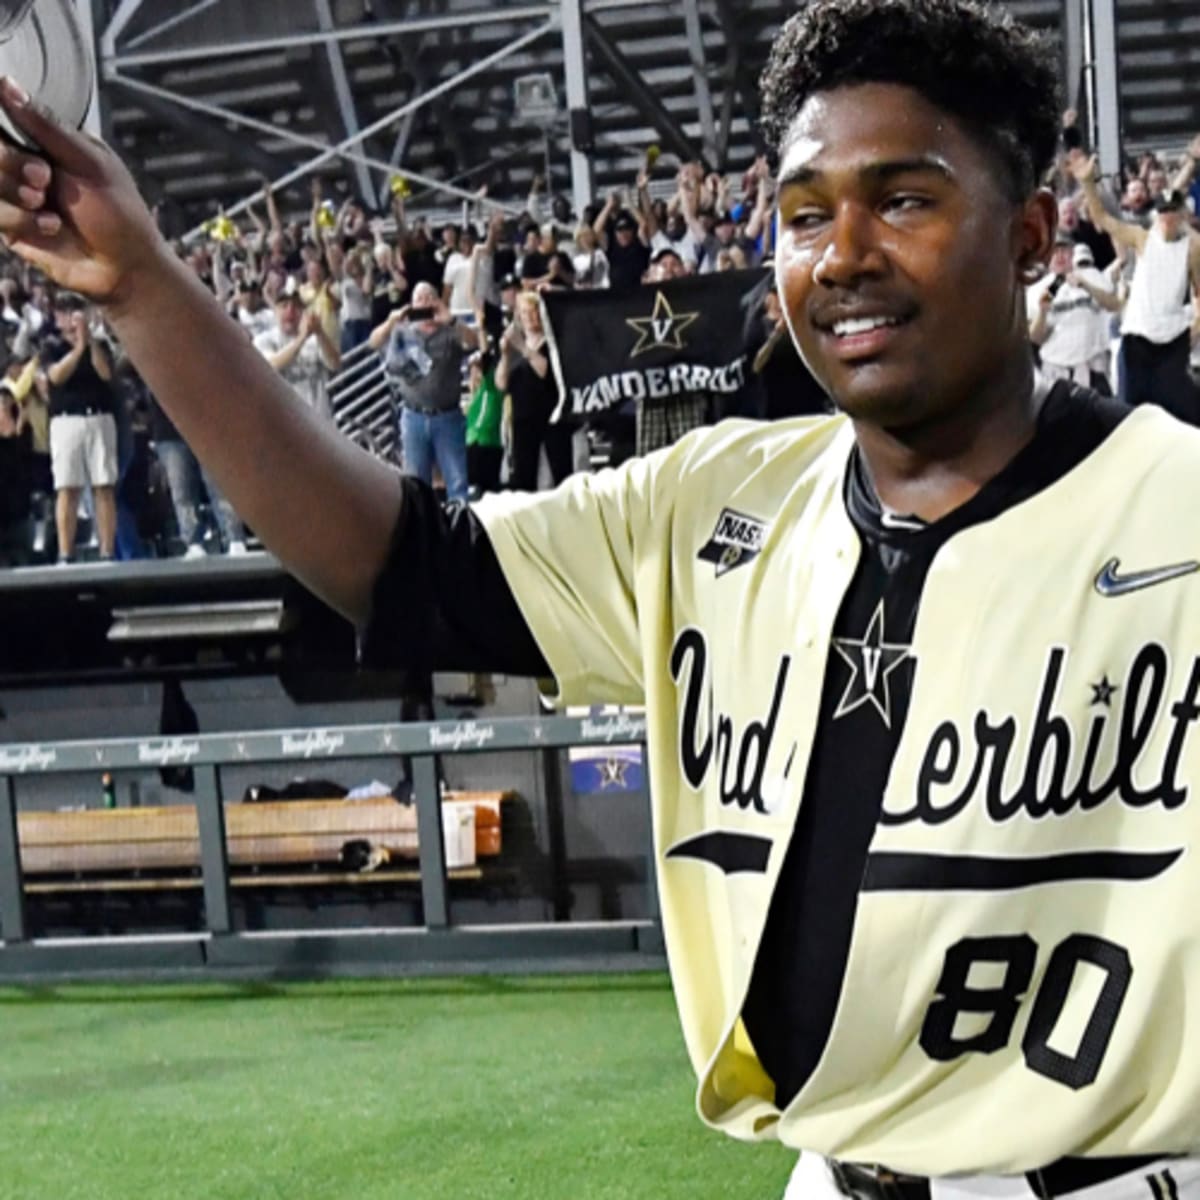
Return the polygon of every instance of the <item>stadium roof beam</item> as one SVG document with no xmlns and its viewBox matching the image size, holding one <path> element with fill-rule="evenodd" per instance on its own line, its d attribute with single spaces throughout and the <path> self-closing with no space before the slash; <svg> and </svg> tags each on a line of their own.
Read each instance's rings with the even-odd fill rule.
<svg viewBox="0 0 1200 1200">
<path fill-rule="evenodd" d="M 702 33 L 698 0 L 682 0 L 683 13 L 689 52 L 693 73 L 695 95 L 705 156 L 711 162 L 715 163 L 723 157 L 718 151 L 712 98 L 708 76 L 708 67 Z"/>
<path fill-rule="evenodd" d="M 582 21 L 583 29 L 588 41 L 607 71 L 632 104 L 642 113 L 659 134 L 666 146 L 684 162 L 696 159 L 696 147 L 679 124 L 624 56 L 605 31 L 590 14 L 584 13 Z"/>
<path fill-rule="evenodd" d="M 1085 51 L 1084 17 L 1082 0 L 1064 0 L 1063 29 L 1063 50 L 1065 93 L 1068 108 L 1081 109 L 1083 100 Z M 1081 113 L 1082 119 L 1087 121 L 1087 113 Z"/>
<path fill-rule="evenodd" d="M 324 44 L 328 70 L 328 80 L 324 72 L 320 73 L 322 86 L 328 86 L 333 93 L 343 132 L 348 136 L 358 135 L 360 123 L 340 43 L 329 38 Z M 366 201 L 373 196 L 373 182 L 370 171 L 360 159 L 353 163 L 359 195 Z M 320 29 L 325 33 L 334 33 L 335 25 L 330 0 L 313 0 Z"/>
<path fill-rule="evenodd" d="M 435 121 L 453 156 L 453 170 L 461 169 L 470 159 L 457 121 L 452 118 L 445 100 L 439 96 L 430 105 Z M 410 75 L 418 90 L 429 86 L 429 72 L 421 52 L 411 39 L 400 37 L 394 40 L 399 49 L 404 70 Z M 376 0 L 377 8 L 390 19 L 399 20 L 393 0 Z M 392 46 L 384 45 L 384 51 L 390 53 Z"/>
<path fill-rule="evenodd" d="M 361 158 L 367 165 L 387 171 L 391 170 L 390 164 L 352 152 L 353 148 L 466 80 L 486 71 L 497 62 L 517 53 L 557 27 L 553 20 L 538 26 L 475 62 L 423 94 L 409 101 L 336 145 L 328 147 L 316 140 L 221 107 L 132 78 L 115 75 L 129 87 L 208 115 L 253 129 L 272 137 L 280 137 L 321 151 L 316 156 L 274 181 L 273 187 L 279 191 L 328 162 L 339 158 L 350 161 Z M 400 173 L 427 186 L 473 201 L 478 197 L 464 190 L 409 170 Z M 236 215 L 245 210 L 254 198 L 248 197 L 228 210 L 229 215 Z"/>
<path fill-rule="evenodd" d="M 198 0 L 185 9 L 167 18 L 158 24 L 144 30 L 126 42 L 126 49 L 131 50 L 166 33 L 219 3 L 221 0 Z"/>
<path fill-rule="evenodd" d="M 580 216 L 594 200 L 595 188 L 592 152 L 594 141 L 593 118 L 589 101 L 582 0 L 561 0 L 561 16 L 563 40 L 564 72 L 568 111 L 573 208 Z M 551 181 L 547 179 L 547 188 L 551 188 Z"/>
<path fill-rule="evenodd" d="M 106 60 L 115 55 L 117 42 L 124 30 L 137 14 L 143 5 L 144 0 L 121 0 L 100 37 L 101 56 Z"/>
<path fill-rule="evenodd" d="M 347 151 L 384 129 L 396 124 L 409 113 L 420 108 L 469 79 L 486 72 L 496 63 L 517 53 L 556 28 L 556 21 L 549 20 L 502 46 L 492 53 L 474 61 L 466 68 L 380 118 L 354 136 L 333 147 L 326 148 L 314 158 L 276 181 L 274 187 L 281 188 L 310 173 L 331 159 L 352 157 Z M 472 200 L 476 198 L 469 192 L 417 174 L 411 171 L 400 171 L 403 175 L 429 186 Z M 244 210 L 248 201 L 242 201 L 230 211 L 236 213 Z"/>
<path fill-rule="evenodd" d="M 153 96 L 170 103 L 254 130 L 266 136 L 291 142 L 306 149 L 321 150 L 320 154 L 286 173 L 272 183 L 272 190 L 279 192 L 333 158 L 349 161 L 361 160 L 365 165 L 384 171 L 392 170 L 391 164 L 372 157 L 358 154 L 349 149 L 350 141 L 340 147 L 330 148 L 317 139 L 190 97 L 174 93 L 143 81 L 118 75 L 111 81 L 143 95 Z M 440 192 L 447 192 L 472 201 L 477 200 L 475 195 L 455 186 L 409 170 L 399 170 L 400 174 Z M 241 214 L 261 193 L 257 190 L 248 197 L 225 211 L 231 216 Z M 199 227 L 187 233 L 188 239 L 201 231 Z M 487 201 L 500 209 L 506 207 L 495 202 Z M 360 141 L 375 130 L 356 138 Z"/>
<path fill-rule="evenodd" d="M 109 81 L 138 103 L 141 107 L 186 136 L 234 162 L 240 163 L 253 170 L 268 177 L 284 173 L 293 163 L 264 149 L 253 140 L 238 135 L 229 131 L 215 113 L 202 116 L 179 105 L 174 96 L 169 99 L 151 92 L 137 81 L 131 81 L 118 77 Z"/>
<path fill-rule="evenodd" d="M 416 120 L 416 110 L 412 110 L 403 117 L 398 128 L 394 145 L 389 161 L 392 168 L 398 168 L 406 152 Z M 386 203 L 386 185 L 380 194 L 381 202 Z"/>
<path fill-rule="evenodd" d="M 473 28 L 488 23 L 518 24 L 530 20 L 551 20 L 557 16 L 558 5 L 537 4 L 506 8 L 481 9 L 476 12 L 412 18 L 396 21 L 366 23 L 335 29 L 329 32 L 305 32 L 257 38 L 246 38 L 204 45 L 145 51 L 140 53 L 120 53 L 114 48 L 110 55 L 105 44 L 107 66 L 119 70 L 136 66 L 157 65 L 200 60 L 210 61 L 223 57 L 336 42 L 370 40 L 457 27 Z M 142 0 L 125 0 L 139 4 Z"/>
<path fill-rule="evenodd" d="M 1088 55 L 1090 71 L 1092 110 L 1090 114 L 1094 136 L 1091 142 L 1098 150 L 1103 171 L 1114 172 L 1119 168 L 1121 161 L 1121 122 L 1118 68 L 1115 0 L 1084 0 L 1086 7 L 1085 35 L 1090 51 Z"/>
<path fill-rule="evenodd" d="M 729 76 L 726 86 L 727 103 L 723 110 L 723 129 L 726 108 L 732 117 L 732 101 L 728 99 L 734 88 L 740 98 L 744 112 L 751 113 L 758 111 L 759 100 L 757 82 L 746 66 L 747 57 L 742 36 L 742 24 L 730 0 L 715 0 L 718 25 L 725 38 L 729 51 L 727 69 Z M 727 136 L 723 147 L 722 160 L 727 156 Z"/>
</svg>

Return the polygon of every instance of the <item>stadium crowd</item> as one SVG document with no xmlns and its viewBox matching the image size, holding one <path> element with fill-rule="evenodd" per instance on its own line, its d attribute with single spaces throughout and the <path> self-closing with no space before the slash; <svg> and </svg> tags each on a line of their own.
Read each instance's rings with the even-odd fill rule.
<svg viewBox="0 0 1200 1200">
<path fill-rule="evenodd" d="M 492 203 L 484 189 L 458 222 L 437 224 L 408 212 L 406 186 L 393 182 L 391 212 L 376 212 L 351 194 L 329 200 L 322 179 L 313 179 L 310 207 L 301 219 L 287 219 L 268 184 L 241 224 L 220 213 L 178 251 L 304 403 L 334 419 L 330 385 L 349 364 L 380 355 L 393 410 L 399 466 L 432 482 L 439 478 L 451 500 L 507 486 L 529 490 L 590 466 L 597 443 L 610 463 L 666 445 L 687 429 L 731 413 L 770 418 L 820 410 L 825 399 L 795 354 L 772 286 L 761 286 L 745 334 L 752 384 L 735 409 L 716 409 L 710 396 L 672 404 L 669 420 L 629 404 L 582 429 L 550 421 L 559 399 L 538 296 L 551 289 L 629 289 L 688 276 L 771 264 L 775 183 L 765 158 L 733 178 L 684 162 L 665 193 L 651 182 L 662 166 L 653 147 L 630 187 L 577 214 L 538 177 L 519 216 Z M 0 304 L 5 356 L 0 402 L 0 565 L 246 552 L 250 536 L 133 370 L 97 313 L 0 250 Z M 1066 113 L 1058 169 L 1047 183 L 1059 194 L 1059 243 L 1049 273 L 1028 288 L 1028 325 L 1047 379 L 1068 378 L 1139 401 L 1153 399 L 1189 420 L 1200 420 L 1191 370 L 1200 370 L 1200 317 L 1193 305 L 1200 210 L 1200 136 L 1175 163 L 1144 153 L 1114 177 L 1099 180 L 1074 117 Z"/>
</svg>

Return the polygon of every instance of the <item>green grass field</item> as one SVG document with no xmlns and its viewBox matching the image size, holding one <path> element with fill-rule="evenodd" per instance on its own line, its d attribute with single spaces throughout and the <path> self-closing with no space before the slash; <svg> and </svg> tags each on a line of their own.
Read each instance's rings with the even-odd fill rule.
<svg viewBox="0 0 1200 1200">
<path fill-rule="evenodd" d="M 0 1199 L 5 1200 L 242 1200 L 392 1200 L 675 1198 L 773 1200 L 782 1194 L 792 1157 L 777 1146 L 744 1146 L 706 1130 L 693 1113 L 693 1082 L 665 977 L 491 978 L 249 986 L 0 989 Z"/>
</svg>

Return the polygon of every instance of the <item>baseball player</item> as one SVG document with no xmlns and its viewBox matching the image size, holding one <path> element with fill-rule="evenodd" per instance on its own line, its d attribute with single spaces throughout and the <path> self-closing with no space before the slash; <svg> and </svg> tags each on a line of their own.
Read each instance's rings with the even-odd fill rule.
<svg viewBox="0 0 1200 1200">
<path fill-rule="evenodd" d="M 1039 41 L 994 8 L 966 0 L 813 0 L 781 31 L 764 82 L 764 125 L 780 156 L 778 287 L 794 342 L 840 413 L 764 426 L 740 421 L 694 432 L 670 449 L 540 495 L 511 494 L 444 512 L 421 483 L 400 479 L 327 431 L 242 341 L 210 296 L 163 246 L 127 174 L 104 148 L 64 131 L 6 86 L 2 105 L 45 154 L 0 154 L 0 228 L 20 254 L 99 302 L 142 374 L 243 516 L 306 582 L 364 628 L 370 653 L 425 665 L 552 674 L 564 702 L 645 702 L 663 919 L 683 1030 L 705 1122 L 740 1139 L 778 1139 L 802 1152 L 789 1196 L 954 1200 L 983 1197 L 1125 1200 L 1200 1195 L 1200 1018 L 1188 999 L 1200 976 L 1194 782 L 1200 770 L 1200 547 L 1186 517 L 1200 503 L 1200 435 L 1152 405 L 1131 411 L 1066 381 L 1036 388 L 1023 296 L 1052 255 L 1057 207 L 1036 185 L 1055 150 L 1058 110 L 1053 61 Z"/>
</svg>

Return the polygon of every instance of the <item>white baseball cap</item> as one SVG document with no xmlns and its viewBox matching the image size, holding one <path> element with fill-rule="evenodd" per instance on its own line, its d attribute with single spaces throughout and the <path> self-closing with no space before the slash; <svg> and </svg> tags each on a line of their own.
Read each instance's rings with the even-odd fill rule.
<svg viewBox="0 0 1200 1200">
<path fill-rule="evenodd" d="M 72 0 L 0 0 L 0 75 L 10 76 L 38 103 L 51 110 L 64 125 L 74 128 L 82 127 L 92 99 L 95 77 L 91 48 L 87 43 Z M 0 109 L 0 134 L 22 145 L 31 145 L 28 136 L 17 130 Z"/>
</svg>

